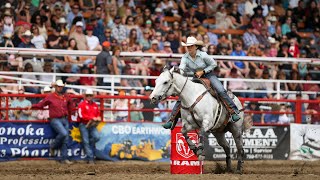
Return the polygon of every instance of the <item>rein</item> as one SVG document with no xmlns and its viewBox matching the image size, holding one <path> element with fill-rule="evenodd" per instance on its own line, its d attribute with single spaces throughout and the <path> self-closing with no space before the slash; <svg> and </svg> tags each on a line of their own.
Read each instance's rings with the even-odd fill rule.
<svg viewBox="0 0 320 180">
<path fill-rule="evenodd" d="M 198 122 L 197 122 L 195 117 L 194 114 L 194 110 L 193 110 L 196 105 L 205 95 L 208 91 L 207 89 L 206 91 L 204 91 L 201 95 L 197 97 L 196 101 L 189 107 L 185 107 L 181 105 L 181 108 L 186 110 L 189 111 L 194 121 L 199 127 L 200 129 L 201 127 Z"/>
<path fill-rule="evenodd" d="M 188 77 L 187 77 L 185 82 L 180 92 L 181 93 L 179 93 L 175 96 L 180 96 L 180 95 L 183 91 L 188 81 Z M 164 93 L 165 94 L 161 95 L 167 97 L 167 94 L 173 84 L 173 82 L 170 82 L 170 84 L 168 88 Z M 170 72 L 170 74 L 173 80 L 173 73 L 171 74 Z"/>
</svg>

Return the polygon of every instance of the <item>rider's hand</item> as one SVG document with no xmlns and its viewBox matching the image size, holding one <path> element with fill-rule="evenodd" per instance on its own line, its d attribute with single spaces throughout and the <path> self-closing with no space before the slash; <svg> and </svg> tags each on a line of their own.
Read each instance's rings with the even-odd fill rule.
<svg viewBox="0 0 320 180">
<path fill-rule="evenodd" d="M 200 70 L 196 72 L 195 75 L 198 79 L 199 78 L 204 74 L 204 71 L 202 70 Z"/>
</svg>

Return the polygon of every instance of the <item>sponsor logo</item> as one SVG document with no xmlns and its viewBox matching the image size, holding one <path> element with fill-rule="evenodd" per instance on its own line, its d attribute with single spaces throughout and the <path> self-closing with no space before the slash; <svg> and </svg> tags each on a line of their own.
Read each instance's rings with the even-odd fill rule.
<svg viewBox="0 0 320 180">
<path fill-rule="evenodd" d="M 170 162 L 172 165 L 183 166 L 199 166 L 203 164 L 199 162 L 201 161 L 184 161 L 174 160 Z"/>
<path fill-rule="evenodd" d="M 184 135 L 183 137 L 182 133 L 177 133 L 176 136 L 176 150 L 178 154 L 185 158 L 189 158 L 194 155 L 193 151 L 190 149 L 186 141 Z M 195 133 L 188 133 L 188 135 L 190 139 L 193 143 L 197 143 L 198 139 L 198 135 Z"/>
</svg>

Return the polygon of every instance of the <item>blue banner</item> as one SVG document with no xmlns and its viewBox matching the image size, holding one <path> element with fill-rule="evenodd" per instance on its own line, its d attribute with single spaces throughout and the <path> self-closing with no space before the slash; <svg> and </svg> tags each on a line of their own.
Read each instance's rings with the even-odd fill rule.
<svg viewBox="0 0 320 180">
<path fill-rule="evenodd" d="M 59 150 L 56 157 L 49 157 L 49 146 L 52 142 L 54 140 L 55 134 L 49 124 L 43 123 L 27 123 L 29 122 L 22 123 L 0 122 L 0 161 L 14 160 L 18 158 L 40 158 L 57 159 L 61 156 Z M 78 140 L 80 133 L 77 133 L 78 129 L 76 123 L 69 125 L 72 127 L 69 139 L 68 148 L 68 154 L 71 160 L 77 160 L 84 159 L 85 155 Z"/>
<path fill-rule="evenodd" d="M 97 128 L 100 133 L 100 141 L 96 145 L 96 155 L 98 159 L 110 160 L 114 161 L 121 160 L 130 160 L 161 161 L 169 161 L 170 153 L 170 143 L 171 145 L 170 136 L 170 130 L 164 129 L 161 125 L 152 123 L 120 123 L 106 124 L 100 123 Z M 102 125 L 103 127 L 98 127 Z"/>
<path fill-rule="evenodd" d="M 114 123 L 108 124 L 104 123 L 100 123 L 97 127 L 99 133 L 100 139 L 97 143 L 95 151 L 97 159 L 110 160 L 114 161 L 121 160 L 128 160 L 132 159 L 136 160 L 155 161 L 169 161 L 170 154 L 170 130 L 166 130 L 158 124 L 150 123 Z M 60 155 L 59 151 L 56 157 L 49 157 L 49 145 L 54 141 L 55 133 L 48 123 L 32 123 L 24 122 L 20 123 L 8 122 L 0 122 L 0 161 L 15 160 L 19 158 L 38 158 L 59 159 Z M 77 123 L 70 123 L 68 150 L 68 155 L 71 160 L 79 160 L 87 158 L 81 146 L 81 135 Z"/>
</svg>

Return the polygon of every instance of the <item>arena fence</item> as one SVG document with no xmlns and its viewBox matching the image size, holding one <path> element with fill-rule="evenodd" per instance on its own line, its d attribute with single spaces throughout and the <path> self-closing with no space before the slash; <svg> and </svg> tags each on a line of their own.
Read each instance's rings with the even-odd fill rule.
<svg viewBox="0 0 320 180">
<path fill-rule="evenodd" d="M 312 103 L 319 104 L 320 100 L 284 99 L 239 98 L 244 107 L 245 117 L 251 119 L 254 125 L 286 125 L 290 123 L 312 123 L 320 114 L 319 112 L 311 114 L 306 112 L 307 106 Z M 155 106 L 149 106 L 150 102 L 148 96 L 124 96 L 102 95 L 97 95 L 94 99 L 99 106 L 102 120 L 105 122 L 154 122 L 154 117 L 162 114 L 163 122 L 168 118 L 174 104 L 175 98 L 170 98 L 168 102 L 163 105 L 164 108 L 160 109 Z M 1 113 L 0 116 L 3 121 L 12 121 L 17 122 L 24 121 L 38 122 L 47 121 L 47 119 L 37 119 L 37 115 L 38 111 L 34 109 L 31 111 L 37 111 L 34 116 L 30 115 L 27 119 L 23 120 L 19 119 L 13 117 L 15 111 L 21 112 L 27 110 L 26 108 L 12 107 L 10 105 L 12 100 L 19 97 L 23 97 L 28 99 L 33 102 L 38 102 L 47 95 L 21 94 L 0 94 L 0 101 L 1 105 L 0 109 Z M 74 109 L 70 110 L 72 112 L 69 116 L 70 121 L 74 121 L 77 122 L 77 104 L 82 100 L 83 96 L 77 95 L 70 95 L 74 104 Z M 111 102 L 121 100 L 126 101 L 127 105 L 123 107 L 114 107 Z M 126 112 L 121 114 L 124 118 L 118 121 L 119 112 Z M 137 118 L 136 119 L 137 113 L 143 114 Z M 251 104 L 255 104 L 255 108 L 252 108 Z M 261 119 L 256 119 L 255 115 Z M 149 114 L 144 114 L 145 112 L 149 112 Z M 146 104 L 145 108 L 142 104 Z M 268 118 L 264 117 L 268 115 Z"/>
</svg>

